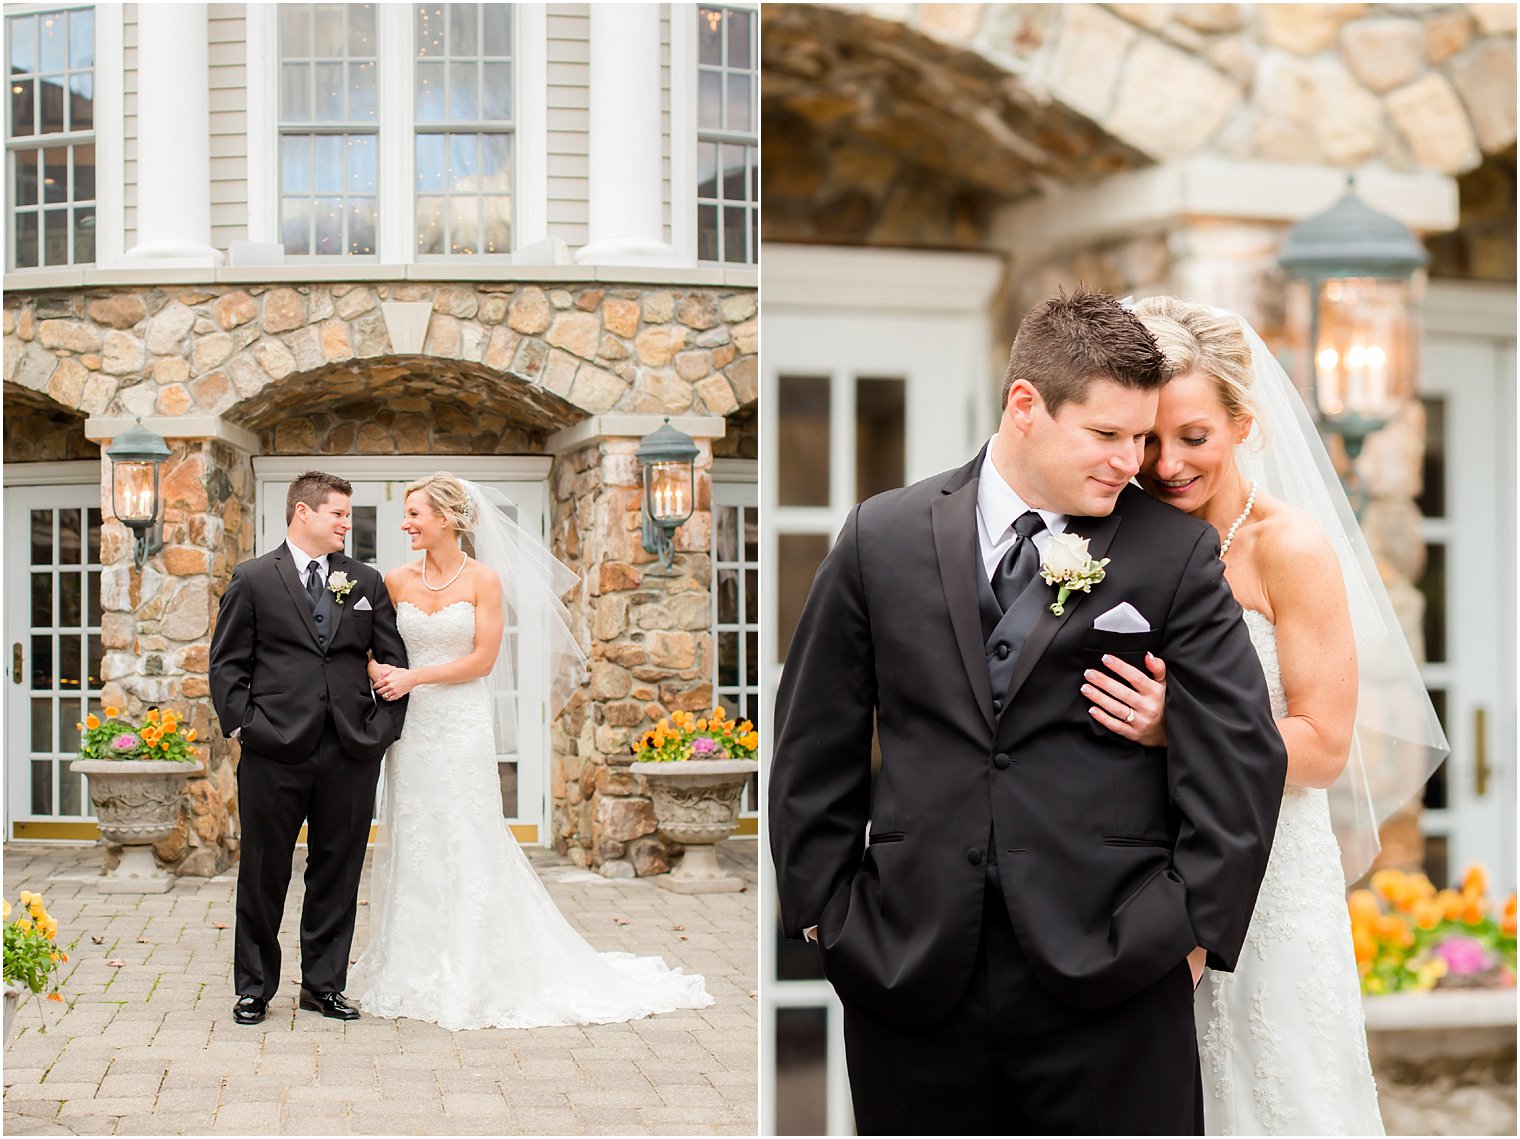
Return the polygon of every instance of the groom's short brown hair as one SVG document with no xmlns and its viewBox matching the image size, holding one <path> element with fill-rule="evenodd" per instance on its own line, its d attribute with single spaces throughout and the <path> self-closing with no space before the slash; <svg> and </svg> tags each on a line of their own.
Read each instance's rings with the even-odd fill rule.
<svg viewBox="0 0 1520 1139">
<path fill-rule="evenodd" d="M 304 503 L 313 511 L 319 510 L 331 493 L 352 497 L 352 483 L 335 475 L 319 471 L 309 471 L 300 475 L 291 483 L 287 493 L 286 512 L 287 526 L 292 522 L 297 503 Z"/>
<path fill-rule="evenodd" d="M 1144 390 L 1158 389 L 1171 377 L 1171 370 L 1155 339 L 1137 317 L 1110 295 L 1079 286 L 1069 297 L 1061 290 L 1032 309 L 1021 322 L 1011 350 L 1000 406 L 1005 406 L 1013 382 L 1025 378 L 1038 392 L 1052 416 L 1068 401 L 1082 402 L 1093 379 L 1108 378 L 1124 386 Z"/>
</svg>

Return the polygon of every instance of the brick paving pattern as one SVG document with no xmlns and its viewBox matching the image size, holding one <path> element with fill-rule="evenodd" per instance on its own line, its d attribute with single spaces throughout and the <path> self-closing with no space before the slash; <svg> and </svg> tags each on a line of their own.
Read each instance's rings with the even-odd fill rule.
<svg viewBox="0 0 1520 1139">
<path fill-rule="evenodd" d="M 13 902 L 21 888 L 42 892 L 65 945 L 78 938 L 65 972 L 65 1004 L 26 1000 L 4 1057 L 5 1134 L 304 1134 L 757 1134 L 757 942 L 756 843 L 742 839 L 723 844 L 722 861 L 751 885 L 740 894 L 685 896 L 659 889 L 646 880 L 610 880 L 578 869 L 547 850 L 528 851 L 560 909 L 596 948 L 654 955 L 704 975 L 714 1006 L 611 1025 L 449 1032 L 427 1023 L 369 1017 L 347 1024 L 295 1009 L 304 852 L 299 850 L 281 932 L 286 976 L 263 1024 L 246 1028 L 231 1020 L 234 876 L 181 880 L 163 896 L 101 895 L 92 886 L 100 855 L 90 846 L 12 844 L 5 847 L 4 892 Z M 361 904 L 355 947 L 366 942 L 368 907 Z M 368 898 L 368 868 L 359 897 Z"/>
</svg>

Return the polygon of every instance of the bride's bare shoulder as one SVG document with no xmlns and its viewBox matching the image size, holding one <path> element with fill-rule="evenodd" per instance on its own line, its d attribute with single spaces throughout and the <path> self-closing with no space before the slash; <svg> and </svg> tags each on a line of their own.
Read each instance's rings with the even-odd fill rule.
<svg viewBox="0 0 1520 1139">
<path fill-rule="evenodd" d="M 1264 505 L 1263 516 L 1257 526 L 1258 563 L 1270 586 L 1289 581 L 1313 581 L 1318 574 L 1333 574 L 1339 580 L 1340 570 L 1333 547 L 1313 516 L 1299 507 L 1277 499 L 1269 499 Z"/>
<path fill-rule="evenodd" d="M 499 576 L 494 569 L 472 558 L 468 572 L 471 586 L 476 592 L 492 590 L 500 590 L 501 585 Z"/>
<path fill-rule="evenodd" d="M 394 567 L 385 574 L 385 583 L 389 592 L 395 597 L 410 584 L 420 579 L 420 561 L 403 563 Z"/>
</svg>

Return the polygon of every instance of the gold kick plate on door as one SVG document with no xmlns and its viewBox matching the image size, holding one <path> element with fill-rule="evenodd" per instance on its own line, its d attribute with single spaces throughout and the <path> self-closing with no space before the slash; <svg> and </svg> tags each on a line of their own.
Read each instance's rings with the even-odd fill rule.
<svg viewBox="0 0 1520 1139">
<path fill-rule="evenodd" d="M 1480 798 L 1486 795 L 1489 779 L 1493 772 L 1487 758 L 1486 729 L 1486 710 L 1480 707 L 1475 709 L 1474 720 L 1475 746 L 1475 795 Z"/>
<path fill-rule="evenodd" d="M 18 685 L 23 683 L 23 645 L 20 641 L 13 644 L 13 683 Z"/>
</svg>

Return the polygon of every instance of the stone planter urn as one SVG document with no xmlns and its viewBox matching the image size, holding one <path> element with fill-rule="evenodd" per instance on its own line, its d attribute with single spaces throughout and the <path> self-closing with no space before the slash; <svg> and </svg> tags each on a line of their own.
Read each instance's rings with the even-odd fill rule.
<svg viewBox="0 0 1520 1139">
<path fill-rule="evenodd" d="M 720 870 L 715 847 L 735 831 L 744 785 L 760 769 L 757 761 L 728 759 L 666 762 L 634 762 L 629 770 L 642 777 L 650 792 L 659 832 L 668 840 L 685 845 L 686 851 L 681 863 L 668 874 L 654 877 L 659 886 L 675 892 L 691 894 L 738 892 L 745 888 L 743 880 Z"/>
<path fill-rule="evenodd" d="M 98 890 L 108 894 L 147 894 L 168 892 L 176 880 L 158 867 L 151 846 L 172 834 L 178 821 L 179 802 L 185 779 L 206 769 L 199 758 L 192 763 L 158 760 L 79 760 L 71 762 L 71 771 L 87 775 L 91 800 L 104 838 L 123 847 L 121 861 L 114 870 L 104 871 Z"/>
<path fill-rule="evenodd" d="M 31 991 L 24 986 L 7 982 L 4 988 L 4 1041 L 8 1042 L 14 1030 L 17 1014 L 21 1000 Z"/>
</svg>

